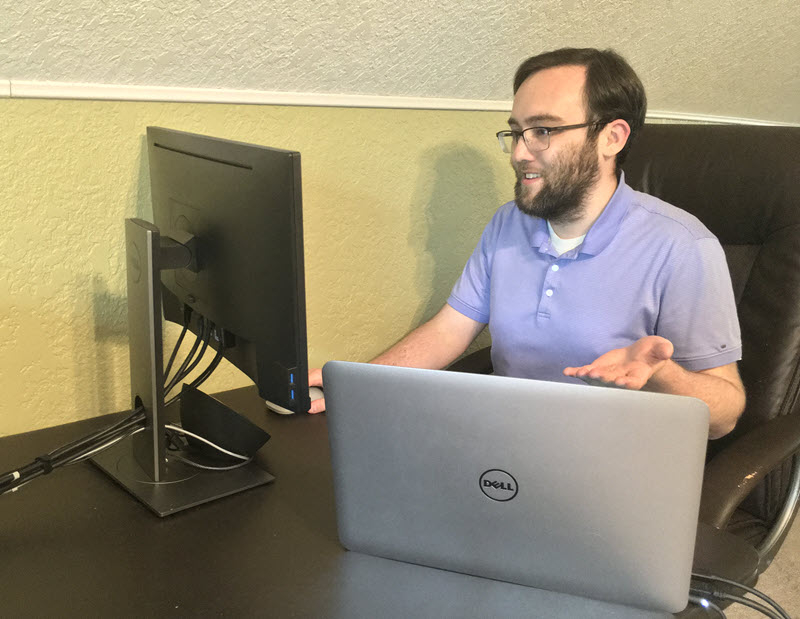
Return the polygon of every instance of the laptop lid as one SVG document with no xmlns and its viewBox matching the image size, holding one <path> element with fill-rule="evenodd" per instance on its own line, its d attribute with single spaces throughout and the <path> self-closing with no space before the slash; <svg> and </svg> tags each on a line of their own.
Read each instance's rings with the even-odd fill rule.
<svg viewBox="0 0 800 619">
<path fill-rule="evenodd" d="M 340 541 L 348 549 L 372 555 L 648 609 L 677 612 L 687 604 L 709 420 L 708 408 L 702 401 L 685 397 L 502 377 L 332 361 L 323 368 Z"/>
</svg>

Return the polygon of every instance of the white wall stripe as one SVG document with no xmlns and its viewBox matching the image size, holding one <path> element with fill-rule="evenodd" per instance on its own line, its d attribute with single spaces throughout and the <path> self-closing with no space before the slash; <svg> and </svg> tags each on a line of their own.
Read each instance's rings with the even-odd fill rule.
<svg viewBox="0 0 800 619">
<path fill-rule="evenodd" d="M 511 101 L 457 99 L 309 93 L 277 92 L 246 90 L 134 86 L 103 84 L 29 81 L 0 79 L 0 97 L 20 98 L 164 102 L 270 105 L 437 110 L 462 111 L 511 111 Z M 784 123 L 766 120 L 652 110 L 646 115 L 650 119 L 707 123 L 777 126 L 800 126 L 798 123 Z"/>
<path fill-rule="evenodd" d="M 510 102 L 498 101 L 377 96 L 235 90 L 110 85 L 106 84 L 86 84 L 54 82 L 17 81 L 11 80 L 11 98 L 78 99 L 209 103 L 285 105 L 290 106 L 356 107 L 379 108 L 461 110 L 510 111 Z"/>
</svg>

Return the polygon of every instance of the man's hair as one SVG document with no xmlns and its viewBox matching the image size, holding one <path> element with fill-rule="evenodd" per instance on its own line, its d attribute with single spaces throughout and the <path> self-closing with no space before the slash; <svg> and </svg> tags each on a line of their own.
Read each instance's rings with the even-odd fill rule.
<svg viewBox="0 0 800 619">
<path fill-rule="evenodd" d="M 613 50 L 599 50 L 592 48 L 563 48 L 534 56 L 524 61 L 517 70 L 514 81 L 514 95 L 529 76 L 545 69 L 564 66 L 581 66 L 586 68 L 586 79 L 584 91 L 584 98 L 589 117 L 586 121 L 602 121 L 609 122 L 619 118 L 625 120 L 632 130 L 626 144 L 616 157 L 617 167 L 624 162 L 635 136 L 644 123 L 647 105 L 645 92 L 641 81 L 625 59 Z M 595 139 L 602 129 L 602 126 L 589 127 L 589 139 Z"/>
</svg>

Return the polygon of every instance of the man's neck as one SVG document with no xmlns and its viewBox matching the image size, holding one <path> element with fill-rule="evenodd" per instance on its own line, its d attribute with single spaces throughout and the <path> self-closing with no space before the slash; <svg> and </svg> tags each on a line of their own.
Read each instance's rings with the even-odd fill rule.
<svg viewBox="0 0 800 619">
<path fill-rule="evenodd" d="M 584 207 L 579 218 L 567 222 L 549 221 L 553 230 L 561 239 L 570 239 L 585 235 L 604 210 L 617 188 L 618 182 L 616 174 L 612 172 L 611 174 L 602 176 L 597 183 L 587 195 L 584 203 Z"/>
</svg>

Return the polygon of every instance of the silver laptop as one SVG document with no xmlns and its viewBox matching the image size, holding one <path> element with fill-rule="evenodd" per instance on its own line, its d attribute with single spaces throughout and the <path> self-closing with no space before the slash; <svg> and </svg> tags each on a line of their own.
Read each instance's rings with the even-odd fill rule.
<svg viewBox="0 0 800 619">
<path fill-rule="evenodd" d="M 532 380 L 332 361 L 323 368 L 340 541 L 347 549 L 371 555 L 652 610 L 678 612 L 687 604 L 709 420 L 707 405 L 694 398 Z"/>
</svg>

